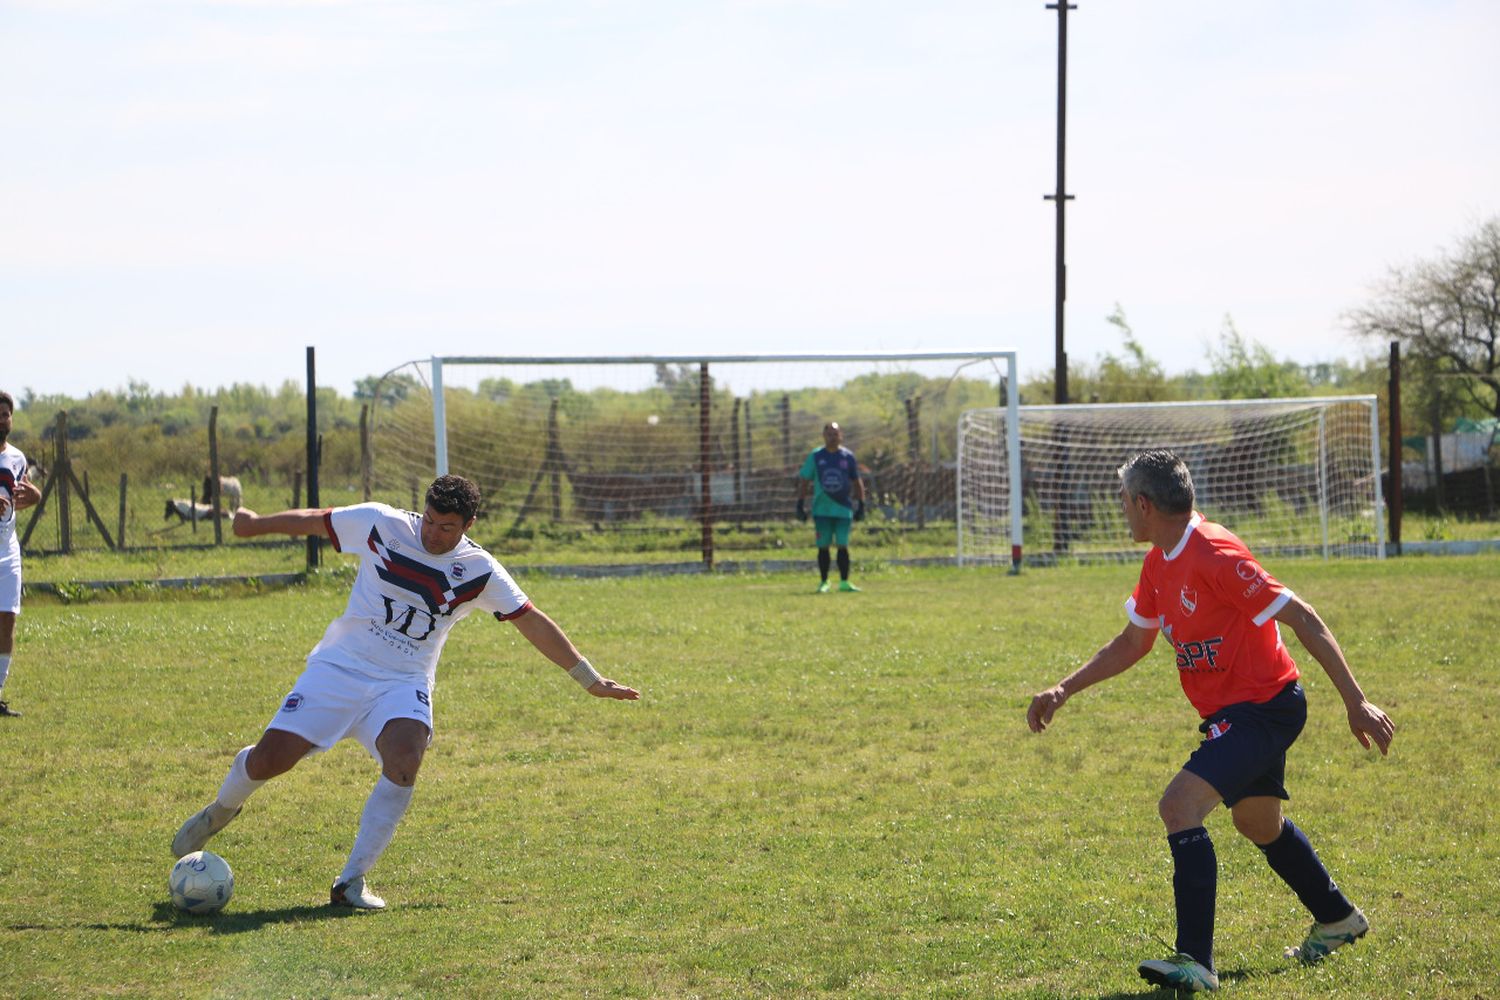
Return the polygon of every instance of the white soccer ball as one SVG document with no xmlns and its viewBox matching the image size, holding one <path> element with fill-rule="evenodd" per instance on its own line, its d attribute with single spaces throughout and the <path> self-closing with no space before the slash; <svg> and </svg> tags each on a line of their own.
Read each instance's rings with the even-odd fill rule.
<svg viewBox="0 0 1500 1000">
<path fill-rule="evenodd" d="M 180 858 L 173 867 L 169 880 L 172 904 L 184 912 L 195 914 L 206 914 L 218 911 L 231 899 L 234 886 L 234 877 L 229 865 L 221 856 L 208 851 L 197 851 Z"/>
</svg>

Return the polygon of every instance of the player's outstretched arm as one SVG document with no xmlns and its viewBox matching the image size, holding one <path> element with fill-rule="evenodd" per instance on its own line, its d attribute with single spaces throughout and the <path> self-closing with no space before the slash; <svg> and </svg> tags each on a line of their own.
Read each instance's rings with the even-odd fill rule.
<svg viewBox="0 0 1500 1000">
<path fill-rule="evenodd" d="M 326 508 L 306 508 L 286 510 L 274 514 L 260 515 L 245 507 L 239 507 L 235 513 L 232 524 L 233 534 L 239 537 L 251 537 L 269 534 L 308 535 L 328 538 L 325 516 Z"/>
<path fill-rule="evenodd" d="M 1148 653 L 1155 641 L 1156 630 L 1143 628 L 1130 621 L 1117 636 L 1093 655 L 1088 662 L 1054 686 L 1036 694 L 1031 701 L 1027 714 L 1027 722 L 1031 731 L 1040 733 L 1048 727 L 1056 711 L 1075 693 L 1127 670 Z"/>
<path fill-rule="evenodd" d="M 598 675 L 559 626 L 537 607 L 533 606 L 528 611 L 513 619 L 509 619 L 521 634 L 542 654 L 581 683 L 592 696 L 621 700 L 639 700 L 639 691 Z"/>
<path fill-rule="evenodd" d="M 1349 727 L 1354 735 L 1364 747 L 1369 748 L 1373 739 L 1383 756 L 1387 754 L 1394 735 L 1394 724 L 1385 713 L 1366 698 L 1332 632 L 1310 605 L 1295 596 L 1274 617 L 1291 627 L 1301 643 L 1320 664 L 1340 694 L 1345 704 Z"/>
</svg>

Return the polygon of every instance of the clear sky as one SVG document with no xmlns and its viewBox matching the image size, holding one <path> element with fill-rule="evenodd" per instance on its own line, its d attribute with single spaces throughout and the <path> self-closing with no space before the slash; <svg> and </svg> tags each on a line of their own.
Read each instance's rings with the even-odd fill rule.
<svg viewBox="0 0 1500 1000">
<path fill-rule="evenodd" d="M 0 0 L 0 388 L 78 395 L 143 379 L 159 390 L 302 379 L 306 345 L 318 348 L 319 382 L 349 393 L 355 379 L 431 354 L 656 354 L 1018 349 L 1023 374 L 1052 369 L 1054 179 L 1057 16 L 1040 0 L 364 0 Z M 1279 0 L 1241 5 L 1186 0 L 1081 0 L 1069 18 L 1068 353 L 1086 361 L 1121 344 L 1106 317 L 1119 302 L 1147 349 L 1172 371 L 1201 368 L 1228 314 L 1244 334 L 1297 361 L 1331 360 L 1379 349 L 1348 337 L 1341 319 L 1393 265 L 1432 255 L 1499 209 L 1500 5 L 1491 0 Z"/>
</svg>

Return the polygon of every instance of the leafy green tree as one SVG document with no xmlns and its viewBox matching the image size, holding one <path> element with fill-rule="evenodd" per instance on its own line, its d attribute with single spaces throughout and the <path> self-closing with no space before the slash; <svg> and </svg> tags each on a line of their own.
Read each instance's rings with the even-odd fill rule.
<svg viewBox="0 0 1500 1000">
<path fill-rule="evenodd" d="M 1208 353 L 1210 365 L 1209 384 L 1214 397 L 1228 399 L 1254 399 L 1295 397 L 1309 394 L 1310 384 L 1301 366 L 1289 360 L 1278 361 L 1269 349 L 1258 342 L 1246 339 L 1234 325 L 1232 318 L 1226 316 L 1217 348 L 1210 347 Z"/>
<path fill-rule="evenodd" d="M 419 386 L 417 379 L 405 371 L 383 376 L 367 376 L 356 381 L 354 391 L 354 399 L 362 403 L 372 403 L 388 407 L 392 407 L 409 397 Z"/>
</svg>

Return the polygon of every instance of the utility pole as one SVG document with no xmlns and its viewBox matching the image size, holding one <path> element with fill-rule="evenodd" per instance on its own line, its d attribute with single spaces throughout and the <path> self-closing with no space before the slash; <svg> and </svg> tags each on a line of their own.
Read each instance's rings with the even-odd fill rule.
<svg viewBox="0 0 1500 1000">
<path fill-rule="evenodd" d="M 1066 295 L 1065 234 L 1065 203 L 1074 198 L 1065 191 L 1067 14 L 1076 5 L 1061 1 L 1045 5 L 1049 9 L 1055 9 L 1058 14 L 1057 131 L 1056 180 L 1055 192 L 1043 198 L 1055 202 L 1056 218 L 1055 293 L 1055 356 L 1054 401 L 1058 404 L 1068 403 L 1067 364 L 1064 336 L 1064 307 Z"/>
</svg>

